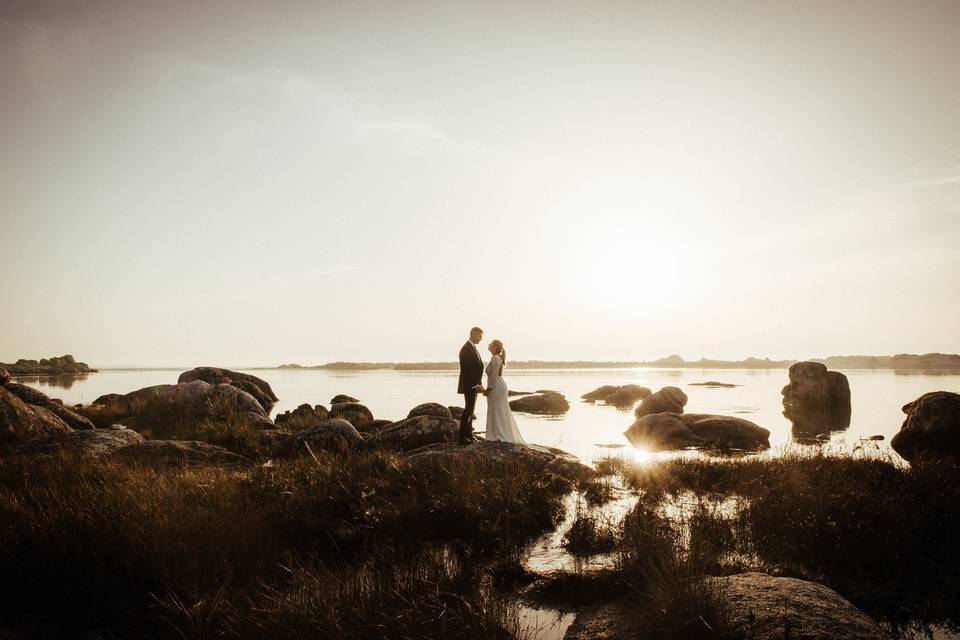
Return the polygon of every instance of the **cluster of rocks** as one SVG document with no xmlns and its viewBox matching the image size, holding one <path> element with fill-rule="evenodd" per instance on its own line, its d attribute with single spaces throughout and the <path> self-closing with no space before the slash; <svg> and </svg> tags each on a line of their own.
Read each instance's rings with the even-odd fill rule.
<svg viewBox="0 0 960 640">
<path fill-rule="evenodd" d="M 648 396 L 635 409 L 635 421 L 624 434 L 633 446 L 651 451 L 673 450 L 689 448 L 704 448 L 724 450 L 753 450 L 769 448 L 770 431 L 748 420 L 730 416 L 706 414 L 685 414 L 684 409 L 689 399 L 679 387 L 667 386 Z"/>
<path fill-rule="evenodd" d="M 12 375 L 73 375 L 90 373 L 98 371 L 90 367 L 85 363 L 79 362 L 70 354 L 58 357 L 44 358 L 39 360 L 25 359 L 20 359 L 13 363 L 0 363 L 0 367 L 4 368 Z"/>
<path fill-rule="evenodd" d="M 633 406 L 638 401 L 648 397 L 653 393 L 650 389 L 641 385 L 633 384 L 625 385 L 605 385 L 600 387 L 581 396 L 584 401 L 591 403 L 601 401 L 606 404 L 620 408 L 627 409 Z"/>
<path fill-rule="evenodd" d="M 63 405 L 61 401 L 49 398 L 44 394 L 32 388 L 13 382 L 10 373 L 4 368 L 0 368 L 0 445 L 14 445 L 73 432 L 79 430 L 91 430 L 95 428 L 92 422 Z"/>
<path fill-rule="evenodd" d="M 798 362 L 789 367 L 789 383 L 782 389 L 784 414 L 792 422 L 794 438 L 801 440 L 848 428 L 850 424 L 851 408 L 851 397 L 849 383 L 845 375 L 836 371 L 829 371 L 824 364 L 817 362 Z"/>
</svg>

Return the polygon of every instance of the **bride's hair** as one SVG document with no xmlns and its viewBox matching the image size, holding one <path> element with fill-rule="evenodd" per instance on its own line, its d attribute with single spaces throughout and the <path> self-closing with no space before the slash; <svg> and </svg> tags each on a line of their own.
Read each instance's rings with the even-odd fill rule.
<svg viewBox="0 0 960 640">
<path fill-rule="evenodd" d="M 495 354 L 501 357 L 501 361 L 499 375 L 502 375 L 503 367 L 506 361 L 506 352 L 502 342 L 498 339 L 491 342 L 491 346 L 495 348 Z"/>
</svg>

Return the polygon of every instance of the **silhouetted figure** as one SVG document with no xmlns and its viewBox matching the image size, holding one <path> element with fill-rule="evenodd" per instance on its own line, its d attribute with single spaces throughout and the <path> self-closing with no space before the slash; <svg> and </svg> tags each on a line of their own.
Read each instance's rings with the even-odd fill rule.
<svg viewBox="0 0 960 640">
<path fill-rule="evenodd" d="M 479 327 L 472 327 L 468 341 L 464 343 L 459 354 L 460 371 L 458 385 L 458 393 L 463 394 L 465 405 L 461 416 L 458 443 L 467 444 L 474 442 L 472 424 L 478 393 L 483 391 L 482 378 L 484 371 L 484 366 L 480 355 L 476 347 L 482 338 L 483 332 Z"/>
</svg>

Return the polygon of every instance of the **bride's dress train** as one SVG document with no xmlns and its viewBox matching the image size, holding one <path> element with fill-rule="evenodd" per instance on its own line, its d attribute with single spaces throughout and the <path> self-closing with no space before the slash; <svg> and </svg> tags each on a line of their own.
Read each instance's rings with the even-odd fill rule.
<svg viewBox="0 0 960 640">
<path fill-rule="evenodd" d="M 494 355 L 486 367 L 488 382 L 486 429 L 485 440 L 513 443 L 529 446 L 524 440 L 520 433 L 508 402 L 508 388 L 504 378 L 500 375 L 502 363 L 500 356 Z"/>
</svg>

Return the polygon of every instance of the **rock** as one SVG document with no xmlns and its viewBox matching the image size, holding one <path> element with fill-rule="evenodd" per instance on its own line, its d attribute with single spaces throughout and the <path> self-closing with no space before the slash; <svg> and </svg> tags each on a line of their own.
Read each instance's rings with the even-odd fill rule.
<svg viewBox="0 0 960 640">
<path fill-rule="evenodd" d="M 384 419 L 374 419 L 362 425 L 357 430 L 365 437 L 371 436 L 389 425 L 393 424 L 393 421 Z"/>
<path fill-rule="evenodd" d="M 612 394 L 604 398 L 604 402 L 609 405 L 620 407 L 632 407 L 636 402 L 652 395 L 651 390 L 641 385 L 630 384 L 621 386 Z"/>
<path fill-rule="evenodd" d="M 332 405 L 346 403 L 359 403 L 359 400 L 348 395 L 342 394 L 338 394 L 331 399 L 330 404 Z"/>
<path fill-rule="evenodd" d="M 455 406 L 449 406 L 448 409 L 450 412 L 452 418 L 456 420 L 460 420 L 464 409 L 463 407 Z"/>
<path fill-rule="evenodd" d="M 402 451 L 408 451 L 432 444 L 448 442 L 455 443 L 458 437 L 459 427 L 459 422 L 448 417 L 428 416 L 418 416 L 396 422 L 383 428 L 373 435 L 369 440 L 370 445 L 381 448 Z"/>
<path fill-rule="evenodd" d="M 790 382 L 782 389 L 784 414 L 793 424 L 795 435 L 802 438 L 849 428 L 851 409 L 851 403 L 849 383 L 845 375 L 834 371 L 828 371 L 826 366 L 817 362 L 798 362 L 791 366 L 788 373 Z"/>
<path fill-rule="evenodd" d="M 736 630 L 749 634 L 750 639 L 773 640 L 788 637 L 794 640 L 889 640 L 890 635 L 869 617 L 836 592 L 821 584 L 794 578 L 776 577 L 760 573 L 745 573 L 722 577 L 707 577 L 707 581 L 718 589 L 729 604 L 730 620 Z"/>
<path fill-rule="evenodd" d="M 66 355 L 59 357 L 46 358 L 39 360 L 19 359 L 16 363 L 8 364 L 0 363 L 11 375 L 73 375 L 97 372 L 85 363 L 79 362 L 71 355 Z"/>
<path fill-rule="evenodd" d="M 673 450 L 706 445 L 706 441 L 691 430 L 678 413 L 663 412 L 643 415 L 638 418 L 624 433 L 630 443 L 635 447 L 650 451 Z"/>
<path fill-rule="evenodd" d="M 311 451 L 323 450 L 334 453 L 343 453 L 363 447 L 365 443 L 364 439 L 353 425 L 345 419 L 333 418 L 296 434 L 293 444 L 293 454 L 306 453 L 308 445 Z"/>
<path fill-rule="evenodd" d="M 0 386 L 5 385 L 11 381 L 11 375 L 7 369 L 0 367 Z"/>
<path fill-rule="evenodd" d="M 746 450 L 768 449 L 770 431 L 748 420 L 730 416 L 706 414 L 683 414 L 679 418 L 696 436 L 704 441 L 706 447 L 725 450 L 735 449 Z"/>
<path fill-rule="evenodd" d="M 178 379 L 179 383 L 191 382 L 197 380 L 201 380 L 212 385 L 229 384 L 253 396 L 265 411 L 269 412 L 272 405 L 276 403 L 278 399 L 271 387 L 266 381 L 252 375 L 214 367 L 197 367 L 180 375 Z"/>
<path fill-rule="evenodd" d="M 705 381 L 707 382 L 690 383 L 689 386 L 699 386 L 711 388 L 734 388 L 738 386 L 738 385 L 730 383 L 726 383 L 715 381 Z"/>
<path fill-rule="evenodd" d="M 533 392 L 522 391 L 508 390 L 508 397 L 531 395 L 532 395 Z"/>
<path fill-rule="evenodd" d="M 424 415 L 428 415 L 442 417 L 452 417 L 450 409 L 438 403 L 424 403 L 413 408 L 408 414 L 408 418 Z"/>
<path fill-rule="evenodd" d="M 221 447 L 200 441 L 166 440 L 147 440 L 114 450 L 112 458 L 127 462 L 144 465 L 175 466 L 244 466 L 250 463 L 248 459 Z"/>
<path fill-rule="evenodd" d="M 463 446 L 448 442 L 428 445 L 409 452 L 406 460 L 414 467 L 440 465 L 455 473 L 456 469 L 468 466 L 495 466 L 502 468 L 527 467 L 535 473 L 552 472 L 572 480 L 591 477 L 596 474 L 591 468 L 583 464 L 574 456 L 561 450 L 548 447 L 532 447 L 509 443 L 482 440 L 472 445 Z"/>
<path fill-rule="evenodd" d="M 582 395 L 581 398 L 587 401 L 592 402 L 605 400 L 606 398 L 615 393 L 621 388 L 615 385 L 604 385 L 592 391 Z"/>
<path fill-rule="evenodd" d="M 40 391 L 27 386 L 11 382 L 5 385 L 5 389 L 18 397 L 27 404 L 44 409 L 57 416 L 73 429 L 78 430 L 94 429 L 94 424 L 86 418 L 63 406 L 62 401 L 48 397 Z"/>
<path fill-rule="evenodd" d="M 286 458 L 291 456 L 293 451 L 294 434 L 286 429 L 261 429 L 255 432 L 255 441 L 256 447 L 261 453 L 263 457 L 270 458 Z"/>
<path fill-rule="evenodd" d="M 774 577 L 758 573 L 746 573 L 723 577 L 706 577 L 707 582 L 726 602 L 734 637 L 744 637 L 753 640 L 833 640 L 890 640 L 890 636 L 874 621 L 833 590 L 817 583 L 791 578 Z M 591 607 L 580 612 L 564 636 L 564 640 L 616 640 L 645 637 L 650 633 L 645 626 L 643 614 L 637 611 L 636 603 L 628 599 L 619 600 Z M 728 637 L 724 630 L 683 628 L 686 637 Z"/>
<path fill-rule="evenodd" d="M 62 453 L 90 458 L 102 458 L 123 447 L 137 443 L 144 442 L 144 438 L 138 433 L 121 425 L 111 427 L 62 433 L 40 440 L 31 441 L 8 449 L 8 453 L 30 454 L 49 454 Z"/>
<path fill-rule="evenodd" d="M 311 406 L 308 402 L 298 406 L 296 409 L 279 414 L 275 417 L 274 422 L 277 426 L 281 426 L 287 429 L 295 431 L 304 429 L 316 426 L 330 419 L 329 411 L 322 405 Z"/>
<path fill-rule="evenodd" d="M 330 418 L 342 418 L 351 423 L 354 427 L 358 429 L 374 419 L 372 412 L 365 406 L 357 402 L 346 402 L 332 405 L 329 412 Z"/>
<path fill-rule="evenodd" d="M 56 415 L 42 406 L 35 406 L 27 403 L 7 389 L 8 385 L 0 386 L 0 445 L 14 445 L 42 439 L 74 431 L 69 425 Z"/>
<path fill-rule="evenodd" d="M 568 411 L 570 407 L 569 403 L 563 395 L 556 392 L 538 392 L 534 395 L 526 396 L 509 402 L 510 408 L 515 411 L 538 414 L 555 415 L 563 414 Z"/>
<path fill-rule="evenodd" d="M 189 440 L 194 438 L 198 430 L 207 425 L 224 423 L 235 429 L 273 429 L 274 425 L 269 419 L 259 402 L 249 394 L 229 384 L 212 385 L 201 380 L 172 385 L 159 385 L 138 390 L 119 398 L 108 398 L 100 406 L 101 397 L 94 402 L 115 417 L 117 422 L 142 432 L 149 432 L 152 438 Z"/>
<path fill-rule="evenodd" d="M 635 411 L 635 416 L 639 418 L 646 415 L 661 413 L 671 413 L 682 414 L 688 399 L 686 394 L 679 388 L 671 386 L 663 387 L 663 388 L 644 399 Z"/>
<path fill-rule="evenodd" d="M 939 391 L 924 394 L 915 400 L 903 406 L 902 410 L 907 416 L 902 425 L 900 431 L 891 439 L 891 447 L 905 459 L 912 461 L 922 457 L 942 458 L 947 457 L 960 458 L 960 395 L 950 392 Z"/>
</svg>

